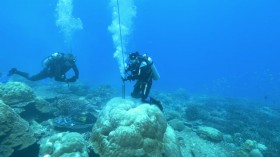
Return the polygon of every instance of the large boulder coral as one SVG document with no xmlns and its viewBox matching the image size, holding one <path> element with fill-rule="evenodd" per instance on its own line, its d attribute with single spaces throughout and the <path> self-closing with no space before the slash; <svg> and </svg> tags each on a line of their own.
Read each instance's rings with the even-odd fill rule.
<svg viewBox="0 0 280 157">
<path fill-rule="evenodd" d="M 164 147 L 165 151 L 164 156 L 167 157 L 182 157 L 182 153 L 181 153 L 179 141 L 178 142 L 177 137 L 174 130 L 173 130 L 171 126 L 168 125 L 168 126 L 165 133 L 164 140 Z"/>
<path fill-rule="evenodd" d="M 0 101 L 0 156 L 3 157 L 7 157 L 11 155 L 14 151 L 19 150 L 26 148 L 34 143 L 35 143 L 36 139 L 35 139 L 33 130 L 29 126 L 28 122 L 23 119 L 17 114 L 16 114 L 12 108 Z"/>
<path fill-rule="evenodd" d="M 61 132 L 63 133 L 58 133 L 51 136 L 52 137 L 47 137 L 40 141 L 40 152 L 39 157 L 88 157 L 87 146 L 88 146 L 82 135 L 78 133 L 72 132 L 73 133 L 65 132 Z"/>
<path fill-rule="evenodd" d="M 1 84 L 0 85 L 0 99 L 2 99 L 5 104 L 10 105 L 16 104 L 18 103 L 29 102 L 34 100 L 35 99 L 35 95 L 33 89 L 25 84 L 20 82 L 7 82 L 9 83 Z"/>
<path fill-rule="evenodd" d="M 160 157 L 164 154 L 166 150 L 170 150 L 164 148 L 171 148 L 174 146 L 165 147 L 164 139 L 173 139 L 174 134 L 166 134 L 165 138 L 165 133 L 167 129 L 167 123 L 162 113 L 156 106 L 147 104 L 142 104 L 136 107 L 135 103 L 131 100 L 124 99 L 118 98 L 114 98 L 110 100 L 100 114 L 98 119 L 92 131 L 92 140 L 94 151 L 102 157 L 110 157 L 114 156 L 121 157 L 145 157 L 149 156 Z"/>
</svg>

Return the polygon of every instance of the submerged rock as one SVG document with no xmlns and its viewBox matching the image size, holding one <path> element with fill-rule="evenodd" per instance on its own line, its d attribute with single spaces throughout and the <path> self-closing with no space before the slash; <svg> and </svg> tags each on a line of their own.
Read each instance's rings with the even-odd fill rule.
<svg viewBox="0 0 280 157">
<path fill-rule="evenodd" d="M 218 142 L 223 140 L 223 134 L 218 130 L 214 128 L 210 127 L 203 126 L 199 126 L 197 130 L 198 135 L 203 138 L 213 141 Z"/>
<path fill-rule="evenodd" d="M 28 122 L 23 119 L 17 114 L 16 114 L 12 108 L 0 101 L 0 152 L 0 156 L 3 157 L 7 157 L 11 155 L 14 151 L 19 150 L 26 148 L 34 143 L 35 143 L 36 139 L 35 139 L 33 130 L 29 126 Z"/>
<path fill-rule="evenodd" d="M 10 105 L 27 102 L 33 101 L 35 99 L 35 95 L 33 89 L 25 84 L 20 82 L 9 82 L 5 84 L 0 84 L 0 97 L 3 101 L 5 104 Z"/>
<path fill-rule="evenodd" d="M 178 119 L 175 119 L 171 120 L 168 122 L 173 129 L 177 131 L 183 131 L 185 129 L 185 125 L 184 122 Z"/>
<path fill-rule="evenodd" d="M 250 151 L 249 156 L 252 157 L 263 157 L 263 155 L 259 149 L 254 149 Z"/>
<path fill-rule="evenodd" d="M 236 156 L 239 157 L 263 157 L 263 151 L 264 153 L 267 149 L 267 147 L 265 145 L 258 143 L 257 142 L 253 140 L 247 139 L 236 152 Z"/>
<path fill-rule="evenodd" d="M 54 127 L 59 130 L 75 131 L 79 132 L 80 131 L 90 131 L 90 130 L 92 127 L 95 121 L 95 119 L 92 120 L 92 123 L 86 123 L 79 121 L 77 121 L 70 117 L 63 117 L 59 116 L 61 117 L 57 117 L 52 120 Z"/>
<path fill-rule="evenodd" d="M 35 106 L 38 111 L 42 113 L 50 113 L 54 110 L 52 106 L 51 106 L 49 102 L 44 99 L 40 97 L 37 97 L 35 100 Z"/>
</svg>

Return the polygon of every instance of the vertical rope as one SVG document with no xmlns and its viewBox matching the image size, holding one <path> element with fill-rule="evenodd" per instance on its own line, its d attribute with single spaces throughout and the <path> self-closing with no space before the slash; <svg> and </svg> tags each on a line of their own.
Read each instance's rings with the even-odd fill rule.
<svg viewBox="0 0 280 157">
<path fill-rule="evenodd" d="M 120 36 L 121 44 L 121 48 L 123 61 L 123 65 L 125 65 L 124 55 L 123 48 L 123 42 L 122 35 L 121 22 L 120 13 L 119 4 L 119 0 L 117 0 L 117 4 L 118 8 L 117 6 L 118 10 L 118 14 L 119 28 Z"/>
<path fill-rule="evenodd" d="M 122 33 L 121 24 L 120 11 L 119 4 L 119 0 L 117 0 L 118 17 L 119 27 L 120 36 L 121 44 L 122 57 L 123 61 L 123 65 L 124 69 L 123 69 L 125 72 L 125 61 L 124 57 L 123 44 Z M 125 83 L 126 82 L 122 81 L 122 98 L 125 99 Z"/>
</svg>

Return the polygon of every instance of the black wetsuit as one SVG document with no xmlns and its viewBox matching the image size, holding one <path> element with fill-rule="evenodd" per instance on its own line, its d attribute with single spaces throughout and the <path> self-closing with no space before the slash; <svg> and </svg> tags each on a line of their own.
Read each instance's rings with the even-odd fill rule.
<svg viewBox="0 0 280 157">
<path fill-rule="evenodd" d="M 131 64 L 128 67 L 126 71 L 131 73 L 127 76 L 127 80 L 136 80 L 136 83 L 135 83 L 133 92 L 131 93 L 132 97 L 136 98 L 140 98 L 144 101 L 146 100 L 150 92 L 150 91 L 152 84 L 153 78 L 152 80 L 153 74 L 151 67 L 151 63 L 150 65 L 145 59 L 141 58 L 141 59 L 139 58 L 137 63 Z"/>
<path fill-rule="evenodd" d="M 151 64 L 148 60 L 148 56 L 138 56 L 135 63 L 129 63 L 127 68 L 125 72 L 130 74 L 123 80 L 136 80 L 133 91 L 131 94 L 132 97 L 137 98 L 141 98 L 143 102 L 155 104 L 162 110 L 163 110 L 162 106 L 160 102 L 151 97 L 149 97 L 150 90 L 152 86 L 153 80 L 153 72 L 151 67 L 153 63 L 152 61 Z"/>
<path fill-rule="evenodd" d="M 14 69 L 10 70 L 12 71 L 12 74 L 17 74 L 31 81 L 36 81 L 44 79 L 50 77 L 48 78 L 53 78 L 57 81 L 64 82 L 74 82 L 78 79 L 79 75 L 79 72 L 77 67 L 74 61 L 71 61 L 67 60 L 63 55 L 60 57 L 55 57 L 51 56 L 45 59 L 47 60 L 44 64 L 44 69 L 37 74 L 33 75 L 34 76 L 29 76 L 29 74 L 18 70 L 14 68 Z M 65 75 L 70 69 L 73 69 L 75 75 L 68 79 L 67 79 Z"/>
</svg>

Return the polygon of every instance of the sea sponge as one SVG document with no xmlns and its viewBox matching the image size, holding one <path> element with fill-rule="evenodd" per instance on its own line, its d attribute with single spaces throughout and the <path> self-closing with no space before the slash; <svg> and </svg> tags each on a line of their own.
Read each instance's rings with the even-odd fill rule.
<svg viewBox="0 0 280 157">
<path fill-rule="evenodd" d="M 35 95 L 33 89 L 25 84 L 20 82 L 9 82 L 5 84 L 0 84 L 0 99 L 2 99 L 5 104 L 10 105 L 16 104 L 18 103 L 27 102 L 31 101 L 35 99 Z"/>
<path fill-rule="evenodd" d="M 167 127 L 167 123 L 162 113 L 156 106 L 148 104 L 142 104 L 136 107 L 132 100 L 118 98 L 114 98 L 110 100 L 100 114 L 98 119 L 92 131 L 92 140 L 94 151 L 102 157 L 113 157 L 111 156 L 123 157 L 150 156 L 161 157 L 165 151 L 165 147 L 164 140 L 165 134 Z M 171 134 L 165 135 L 171 139 L 175 137 L 169 137 L 169 135 L 175 136 L 175 134 Z"/>
<path fill-rule="evenodd" d="M 16 114 L 12 108 L 5 104 L 0 100 L 0 149 L 0 156 L 3 157 L 7 157 L 11 155 L 14 151 L 19 150 L 26 148 L 36 142 L 36 139 L 35 139 L 33 130 L 29 126 L 28 122 L 23 119 L 17 114 Z"/>
<path fill-rule="evenodd" d="M 52 157 L 62 157 L 60 156 L 69 157 L 88 157 L 87 148 L 87 144 L 82 135 L 78 133 L 72 132 L 73 133 L 65 132 L 61 132 L 63 133 L 58 133 L 44 139 L 40 142 L 40 152 L 39 157 L 51 156 Z"/>
</svg>

